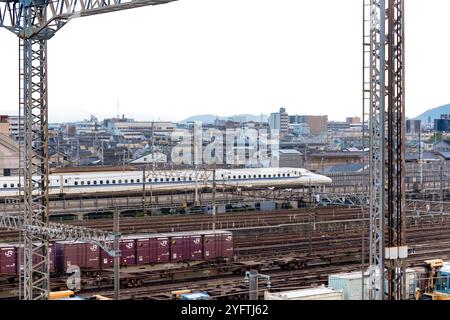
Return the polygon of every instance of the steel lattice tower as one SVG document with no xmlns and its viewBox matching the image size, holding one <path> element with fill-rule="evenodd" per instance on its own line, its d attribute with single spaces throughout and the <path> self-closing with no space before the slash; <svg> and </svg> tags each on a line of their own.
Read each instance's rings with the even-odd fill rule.
<svg viewBox="0 0 450 320">
<path fill-rule="evenodd" d="M 370 230 L 369 258 L 370 270 L 370 299 L 384 299 L 387 291 L 387 299 L 402 299 L 404 292 L 404 267 L 401 263 L 407 255 L 407 249 L 405 245 L 405 230 L 404 226 L 405 208 L 404 171 L 405 138 L 404 61 L 404 0 L 364 0 L 364 13 L 365 33 L 364 50 L 365 54 L 364 77 L 364 90 L 369 92 L 370 102 L 363 105 L 370 106 Z M 369 53 L 369 61 L 368 65 L 366 53 Z"/>
<path fill-rule="evenodd" d="M 19 55 L 19 74 L 21 91 L 19 98 L 19 103 L 24 115 L 24 131 L 23 138 L 24 152 L 23 175 L 24 212 L 23 221 L 24 249 L 24 299 L 30 300 L 37 299 L 47 299 L 50 287 L 48 247 L 49 249 L 48 236 L 45 232 L 37 232 L 49 228 L 48 200 L 49 189 L 48 134 L 47 41 L 72 18 L 86 16 L 151 5 L 157 5 L 172 2 L 177 0 L 94 0 L 90 1 L 78 0 L 0 0 L 0 26 L 9 30 L 19 37 L 19 48 L 23 51 Z"/>
</svg>

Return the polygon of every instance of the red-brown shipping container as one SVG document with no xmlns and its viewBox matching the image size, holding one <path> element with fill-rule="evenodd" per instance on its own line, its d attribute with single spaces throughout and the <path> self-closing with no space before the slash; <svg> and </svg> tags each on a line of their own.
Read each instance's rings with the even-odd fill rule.
<svg viewBox="0 0 450 320">
<path fill-rule="evenodd" d="M 144 265 L 154 263 L 157 261 L 157 252 L 156 254 L 157 245 L 156 241 L 152 241 L 153 243 L 154 250 L 151 250 L 151 240 L 148 238 L 139 238 L 137 239 L 136 240 L 136 264 L 139 265 Z M 153 255 L 151 254 L 154 253 Z"/>
<path fill-rule="evenodd" d="M 0 274 L 13 275 L 17 274 L 17 264 L 16 266 L 17 251 L 15 247 L 11 245 L 5 244 L 1 244 L 0 247 Z"/>
<path fill-rule="evenodd" d="M 222 233 L 222 238 L 221 253 L 221 257 L 233 257 L 234 253 L 233 240 L 233 236 L 232 232 L 226 232 L 226 231 Z"/>
<path fill-rule="evenodd" d="M 124 240 L 120 240 L 120 247 L 121 253 L 120 264 L 124 266 L 129 265 L 136 265 L 136 252 L 135 239 L 122 239 Z"/>
<path fill-rule="evenodd" d="M 114 257 L 110 256 L 105 250 L 101 248 L 100 251 L 100 255 L 101 261 L 100 266 L 101 264 L 101 268 L 105 268 L 112 267 L 114 264 Z"/>
<path fill-rule="evenodd" d="M 186 260 L 185 254 L 188 254 L 186 249 L 189 245 L 189 237 L 187 237 L 182 235 L 178 235 L 176 236 L 171 236 L 170 239 L 170 262 L 180 262 Z"/>
<path fill-rule="evenodd" d="M 92 244 L 87 243 L 83 244 L 83 251 L 84 263 L 83 265 L 87 268 L 94 269 L 98 269 L 100 266 L 100 247 L 96 244 Z"/>
<path fill-rule="evenodd" d="M 49 243 L 49 271 L 54 274 L 56 267 L 56 251 L 55 244 L 53 243 Z M 16 244 L 13 246 L 16 248 L 17 256 L 17 265 L 18 265 L 20 261 L 21 269 L 23 269 L 24 261 L 23 263 L 24 257 L 23 246 L 21 243 L 20 245 Z M 34 264 L 38 263 L 39 259 L 39 257 L 35 256 L 33 258 L 33 262 Z"/>
<path fill-rule="evenodd" d="M 189 249 L 189 253 L 190 255 L 189 260 L 195 261 L 199 261 L 203 259 L 203 248 L 202 235 L 190 235 L 189 238 L 189 242 L 190 244 Z"/>
<path fill-rule="evenodd" d="M 81 268 L 84 267 L 82 259 L 82 243 L 77 243 L 65 241 L 55 243 L 56 259 L 56 266 L 57 270 L 61 272 L 65 272 L 69 266 L 77 266 Z"/>
<path fill-rule="evenodd" d="M 169 237 L 163 236 L 157 236 L 159 237 L 151 238 L 150 241 L 151 245 L 149 246 L 152 248 L 156 248 L 156 251 L 151 252 L 150 254 L 151 262 L 153 257 L 156 256 L 156 262 L 159 263 L 168 263 L 171 261 L 170 250 L 170 241 Z"/>
<path fill-rule="evenodd" d="M 203 250 L 204 254 L 202 259 L 207 260 L 213 259 L 221 255 L 221 253 L 222 235 L 217 233 L 206 233 L 203 237 Z"/>
<path fill-rule="evenodd" d="M 74 242 L 65 241 L 61 242 L 56 242 L 56 256 L 57 266 L 58 270 L 64 272 L 69 266 L 74 265 L 78 266 L 82 269 L 98 269 L 100 265 L 100 251 L 98 245 L 94 244 L 87 243 L 81 242 Z"/>
<path fill-rule="evenodd" d="M 233 249 L 233 237 L 232 232 L 218 230 L 220 231 L 205 231 L 203 236 L 204 254 L 204 260 L 208 260 L 221 257 L 232 257 L 234 252 Z"/>
</svg>

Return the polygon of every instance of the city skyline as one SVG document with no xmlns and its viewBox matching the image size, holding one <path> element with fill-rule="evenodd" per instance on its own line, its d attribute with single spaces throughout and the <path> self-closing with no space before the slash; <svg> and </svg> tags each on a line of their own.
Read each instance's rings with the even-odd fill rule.
<svg viewBox="0 0 450 320">
<path fill-rule="evenodd" d="M 180 121 L 192 115 L 213 114 L 224 116 L 246 113 L 267 115 L 283 106 L 292 114 L 327 114 L 330 120 L 343 121 L 346 116 L 361 116 L 361 6 L 359 0 L 350 0 L 340 4 L 335 1 L 315 2 L 285 0 L 277 2 L 247 0 L 247 2 L 191 0 L 177 2 L 163 6 L 123 12 L 106 15 L 93 18 L 75 19 L 49 42 L 49 116 L 51 123 L 81 120 L 92 113 L 101 118 L 117 115 L 117 100 L 120 100 L 120 112 L 138 119 Z M 446 87 L 446 76 L 450 71 L 450 63 L 445 57 L 448 47 L 445 41 L 440 41 L 449 25 L 445 18 L 445 8 L 450 8 L 450 4 L 442 0 L 432 0 L 433 5 L 425 7 L 416 2 L 408 3 L 407 35 L 406 110 L 407 117 L 415 117 L 424 111 L 450 102 L 450 95 Z M 1 93 L 0 108 L 3 113 L 17 114 L 17 38 L 3 31 L 0 35 L 0 42 L 4 44 L 0 64 L 3 76 L 0 80 Z M 313 13 L 321 9 L 322 19 L 316 20 Z M 439 12 L 431 11 L 435 5 L 441 6 Z"/>
</svg>

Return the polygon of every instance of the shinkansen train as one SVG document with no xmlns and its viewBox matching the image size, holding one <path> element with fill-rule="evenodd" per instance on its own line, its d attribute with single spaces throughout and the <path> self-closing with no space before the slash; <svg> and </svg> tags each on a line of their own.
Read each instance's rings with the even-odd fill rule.
<svg viewBox="0 0 450 320">
<path fill-rule="evenodd" d="M 65 173 L 50 174 L 50 194 L 69 194 L 142 190 L 142 188 L 157 190 L 192 190 L 196 188 L 213 187 L 213 171 L 175 170 L 169 171 L 152 171 L 148 172 L 136 171 L 120 171 Z M 217 187 L 224 186 L 251 187 L 266 187 L 289 186 L 293 187 L 306 186 L 321 186 L 331 184 L 332 180 L 326 176 L 315 174 L 305 169 L 299 168 L 260 168 L 256 169 L 216 169 L 215 178 Z M 8 177 L 0 177 L 0 196 L 11 196 L 18 195 L 20 184 L 24 182 L 19 180 L 19 176 L 10 176 Z"/>
</svg>

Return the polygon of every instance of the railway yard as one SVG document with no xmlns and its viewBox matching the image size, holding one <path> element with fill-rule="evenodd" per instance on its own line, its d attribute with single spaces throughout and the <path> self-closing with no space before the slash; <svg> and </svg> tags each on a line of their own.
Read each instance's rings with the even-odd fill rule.
<svg viewBox="0 0 450 320">
<path fill-rule="evenodd" d="M 164 300 L 173 298 L 172 291 L 185 290 L 207 292 L 212 299 L 226 300 L 249 299 L 249 286 L 245 279 L 245 271 L 255 270 L 270 276 L 270 292 L 299 289 L 326 284 L 329 274 L 360 271 L 368 267 L 368 210 L 362 205 L 331 205 L 313 207 L 264 211 L 252 210 L 217 214 L 213 221 L 211 214 L 199 213 L 120 218 L 120 231 L 123 238 L 140 234 L 174 234 L 182 232 L 188 234 L 212 229 L 214 223 L 216 230 L 227 230 L 232 233 L 234 253 L 229 258 L 206 261 L 183 261 L 138 265 L 134 263 L 122 267 L 120 271 L 120 299 L 149 299 Z M 406 263 L 408 267 L 422 266 L 424 260 L 432 258 L 450 259 L 450 222 L 449 203 L 427 202 L 420 200 L 409 200 L 406 223 L 406 231 L 409 253 Z M 97 294 L 110 298 L 114 297 L 114 283 L 113 268 L 109 266 L 102 268 L 82 270 L 79 296 L 91 296 Z M 16 299 L 19 294 L 18 276 L 3 276 L 0 286 L 0 299 Z M 70 225 L 113 231 L 113 220 L 106 218 L 77 221 L 67 221 Z M 67 290 L 68 274 L 53 272 L 51 281 L 52 291 Z M 19 240 L 18 232 L 1 229 L 0 234 L 1 242 L 13 242 Z M 266 283 L 260 280 L 260 286 L 266 288 Z M 264 290 L 259 290 L 261 299 Z"/>
</svg>

